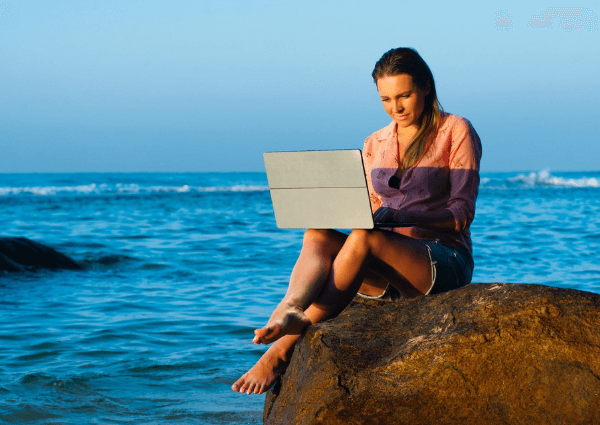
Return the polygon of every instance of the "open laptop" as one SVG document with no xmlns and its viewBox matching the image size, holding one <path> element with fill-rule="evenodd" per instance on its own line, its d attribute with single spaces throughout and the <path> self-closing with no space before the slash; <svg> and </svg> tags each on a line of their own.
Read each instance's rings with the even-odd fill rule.
<svg viewBox="0 0 600 425">
<path fill-rule="evenodd" d="M 264 161 L 276 220 L 278 228 L 351 229 L 372 229 L 376 227 L 407 227 L 415 224 L 381 223 L 374 224 L 361 150 L 345 150 L 285 152 L 272 152 L 264 153 Z"/>
</svg>

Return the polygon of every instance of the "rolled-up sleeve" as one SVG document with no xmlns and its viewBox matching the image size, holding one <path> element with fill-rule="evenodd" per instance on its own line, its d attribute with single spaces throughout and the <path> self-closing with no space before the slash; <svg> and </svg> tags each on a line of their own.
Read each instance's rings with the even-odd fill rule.
<svg viewBox="0 0 600 425">
<path fill-rule="evenodd" d="M 459 122 L 452 128 L 449 164 L 450 172 L 450 196 L 447 208 L 453 213 L 456 225 L 454 229 L 458 232 L 468 229 L 474 218 L 475 212 L 475 205 L 480 181 L 479 174 L 479 169 L 482 152 L 481 142 L 476 132 L 468 120 L 461 118 Z"/>
</svg>

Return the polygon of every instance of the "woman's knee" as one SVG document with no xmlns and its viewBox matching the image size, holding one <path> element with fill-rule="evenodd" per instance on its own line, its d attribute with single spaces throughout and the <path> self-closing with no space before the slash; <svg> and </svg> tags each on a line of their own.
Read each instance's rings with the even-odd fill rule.
<svg viewBox="0 0 600 425">
<path fill-rule="evenodd" d="M 305 231 L 304 236 L 304 241 L 307 242 L 317 241 L 318 242 L 325 241 L 329 240 L 330 236 L 329 234 L 330 230 L 328 229 L 314 229 L 310 228 Z"/>
<path fill-rule="evenodd" d="M 353 250 L 359 250 L 364 251 L 368 254 L 372 254 L 377 256 L 383 249 L 384 251 L 390 242 L 383 231 L 364 229 L 357 229 L 352 231 L 345 244 L 349 244 Z"/>
<path fill-rule="evenodd" d="M 373 244 L 377 238 L 377 233 L 367 229 L 354 229 L 348 237 L 346 243 L 356 248 L 370 249 Z"/>
<path fill-rule="evenodd" d="M 307 229 L 304 234 L 303 241 L 303 246 L 312 245 L 316 245 L 324 247 L 330 247 L 339 250 L 343 244 L 343 239 L 341 240 L 340 235 L 344 235 L 340 233 L 330 229 Z"/>
<path fill-rule="evenodd" d="M 380 231 L 376 230 L 368 229 L 354 229 L 350 235 L 354 238 L 361 241 L 376 241 L 384 237 L 384 233 Z"/>
</svg>

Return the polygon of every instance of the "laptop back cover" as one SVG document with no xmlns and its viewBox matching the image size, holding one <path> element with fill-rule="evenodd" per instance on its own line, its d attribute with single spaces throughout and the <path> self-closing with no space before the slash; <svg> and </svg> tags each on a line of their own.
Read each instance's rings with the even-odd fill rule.
<svg viewBox="0 0 600 425">
<path fill-rule="evenodd" d="M 370 229 L 374 226 L 362 159 L 361 150 L 350 150 L 285 152 L 272 152 L 263 154 L 276 221 L 279 228 L 356 229 Z"/>
</svg>

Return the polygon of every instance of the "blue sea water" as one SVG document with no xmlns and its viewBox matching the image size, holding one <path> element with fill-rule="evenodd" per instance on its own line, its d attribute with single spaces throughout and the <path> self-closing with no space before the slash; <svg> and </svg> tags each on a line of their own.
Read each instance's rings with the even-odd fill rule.
<svg viewBox="0 0 600 425">
<path fill-rule="evenodd" d="M 261 424 L 264 396 L 246 396 L 230 391 L 231 383 L 252 366 L 266 348 L 252 344 L 253 329 L 263 324 L 285 291 L 289 274 L 299 251 L 303 231 L 277 229 L 264 173 L 178 173 L 97 174 L 0 174 L 0 236 L 23 236 L 52 246 L 83 264 L 86 270 L 0 274 L 0 423 L 71 424 L 117 423 L 122 424 Z M 483 173 L 475 220 L 472 226 L 475 266 L 473 282 L 535 283 L 600 293 L 600 172 L 535 172 L 529 173 Z"/>
</svg>

